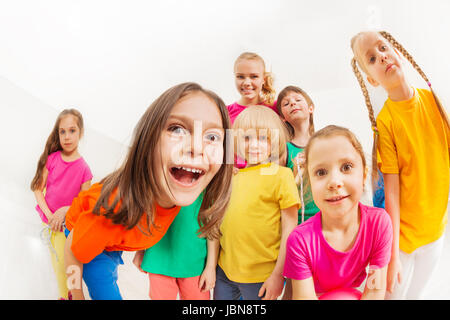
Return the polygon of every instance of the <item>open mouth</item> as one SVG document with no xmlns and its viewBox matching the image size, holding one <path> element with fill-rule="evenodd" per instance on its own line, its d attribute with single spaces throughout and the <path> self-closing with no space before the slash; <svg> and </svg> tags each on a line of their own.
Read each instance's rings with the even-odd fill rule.
<svg viewBox="0 0 450 320">
<path fill-rule="evenodd" d="M 200 169 L 195 168 L 183 167 L 173 167 L 169 170 L 173 178 L 178 182 L 183 185 L 191 185 L 196 182 L 199 178 L 205 174 L 205 171 Z"/>
<path fill-rule="evenodd" d="M 393 68 L 394 64 L 388 64 L 386 68 L 385 72 L 387 72 L 392 69 L 392 66 Z"/>
</svg>

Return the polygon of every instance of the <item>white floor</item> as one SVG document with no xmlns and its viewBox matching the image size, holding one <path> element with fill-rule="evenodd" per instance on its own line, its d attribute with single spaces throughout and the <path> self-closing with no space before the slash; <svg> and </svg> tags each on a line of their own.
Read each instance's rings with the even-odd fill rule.
<svg viewBox="0 0 450 320">
<path fill-rule="evenodd" d="M 32 192 L 27 190 L 22 186 L 10 181 L 0 180 L 0 202 L 4 211 L 0 223 L 0 242 L 4 248 L 0 265 L 0 299 L 56 299 L 58 295 L 56 284 L 52 270 L 48 250 L 39 237 L 41 226 L 40 220 L 34 209 L 35 202 Z M 146 276 L 138 271 L 131 262 L 135 253 L 124 252 L 123 257 L 125 264 L 119 268 L 119 285 L 124 299 L 148 299 L 149 284 Z M 444 252 L 438 270 L 434 275 L 426 295 L 426 299 L 450 299 L 450 251 L 450 232 L 447 228 Z"/>
</svg>

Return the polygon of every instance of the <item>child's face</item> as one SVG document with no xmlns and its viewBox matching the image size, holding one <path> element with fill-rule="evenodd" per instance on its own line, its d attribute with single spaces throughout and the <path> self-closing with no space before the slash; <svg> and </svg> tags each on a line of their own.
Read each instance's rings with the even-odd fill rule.
<svg viewBox="0 0 450 320">
<path fill-rule="evenodd" d="M 58 134 L 59 132 L 59 140 L 64 153 L 69 154 L 77 150 L 79 141 L 81 137 L 81 132 L 78 126 L 77 118 L 71 114 L 65 116 L 60 120 L 59 125 Z"/>
<path fill-rule="evenodd" d="M 261 61 L 254 59 L 241 59 L 236 62 L 235 67 L 235 81 L 237 89 L 242 97 L 248 100 L 258 100 L 262 87 L 264 83 L 264 67 Z"/>
<path fill-rule="evenodd" d="M 283 117 L 286 121 L 290 123 L 295 122 L 295 120 L 304 120 L 307 119 L 308 121 L 310 116 L 313 112 L 313 106 L 309 106 L 305 98 L 302 94 L 292 91 L 291 91 L 282 99 L 281 104 L 281 110 Z"/>
<path fill-rule="evenodd" d="M 363 64 L 367 74 L 367 80 L 374 86 L 381 85 L 386 90 L 387 90 L 398 85 L 398 83 L 404 79 L 404 77 L 399 54 L 396 50 L 394 50 L 382 36 L 375 32 L 370 32 L 361 36 L 356 44 L 356 50 Z"/>
<path fill-rule="evenodd" d="M 244 156 L 249 165 L 256 165 L 264 162 L 270 157 L 271 149 L 271 143 L 266 130 L 262 130 L 258 131 L 249 129 L 251 130 L 246 130 L 243 134 L 239 136 L 239 146 L 240 154 Z"/>
<path fill-rule="evenodd" d="M 308 156 L 308 169 L 313 197 L 316 204 L 322 212 L 337 218 L 342 217 L 356 207 L 363 193 L 365 176 L 365 171 L 361 156 L 346 137 L 340 135 L 332 137 L 319 138 L 314 141 L 310 148 Z"/>
<path fill-rule="evenodd" d="M 185 206 L 192 204 L 209 183 L 220 168 L 223 161 L 224 150 L 223 146 L 224 132 L 222 119 L 218 106 L 208 97 L 204 93 L 195 92 L 183 97 L 175 104 L 165 125 L 159 141 L 155 149 L 154 164 L 156 169 L 157 179 L 162 187 L 164 193 L 158 196 L 158 204 L 164 207 L 170 207 L 174 205 Z"/>
</svg>

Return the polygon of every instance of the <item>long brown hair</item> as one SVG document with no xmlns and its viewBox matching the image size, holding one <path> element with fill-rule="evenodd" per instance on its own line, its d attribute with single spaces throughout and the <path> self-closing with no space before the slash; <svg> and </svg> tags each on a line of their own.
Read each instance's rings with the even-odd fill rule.
<svg viewBox="0 0 450 320">
<path fill-rule="evenodd" d="M 235 61 L 234 68 L 239 60 L 257 60 L 261 62 L 263 66 L 263 70 L 264 83 L 263 83 L 260 96 L 261 100 L 259 103 L 264 103 L 272 105 L 275 99 L 276 91 L 274 85 L 274 80 L 272 72 L 267 72 L 265 63 L 262 57 L 256 53 L 250 52 L 245 52 L 241 54 Z"/>
<path fill-rule="evenodd" d="M 358 65 L 366 73 L 367 73 L 361 60 L 360 56 L 355 48 L 355 44 L 358 38 L 366 34 L 368 32 L 360 32 L 351 39 L 351 47 L 355 56 L 351 61 L 351 66 L 363 93 L 370 120 L 374 134 L 374 140 L 372 152 L 372 185 L 375 191 L 378 178 L 377 159 L 378 137 L 378 133 L 376 121 L 373 108 L 370 99 L 368 91 L 363 78 L 358 68 Z M 432 88 L 428 78 L 412 57 L 400 43 L 389 33 L 385 31 L 379 31 L 378 33 L 385 39 L 407 59 L 417 72 L 418 72 L 428 85 L 430 89 L 442 118 L 445 126 L 450 130 L 450 122 L 447 114 L 440 100 Z"/>
<path fill-rule="evenodd" d="M 42 175 L 44 167 L 45 166 L 49 155 L 57 151 L 63 150 L 60 143 L 59 132 L 59 125 L 62 119 L 66 116 L 71 115 L 77 118 L 77 124 L 80 131 L 80 137 L 82 137 L 84 131 L 84 127 L 83 118 L 81 114 L 78 110 L 71 108 L 73 109 L 64 109 L 58 116 L 56 120 L 53 128 L 49 136 L 45 145 L 44 150 L 39 159 L 35 175 L 31 183 L 30 187 L 32 191 L 34 191 L 42 187 L 43 180 L 42 179 Z"/>
<path fill-rule="evenodd" d="M 173 107 L 180 98 L 192 93 L 201 92 L 211 99 L 218 106 L 221 116 L 224 130 L 231 128 L 227 108 L 221 98 L 211 91 L 204 89 L 196 83 L 189 82 L 177 85 L 167 90 L 149 106 L 139 121 L 135 129 L 130 149 L 124 162 L 120 168 L 106 177 L 101 181 L 103 185 L 101 194 L 93 210 L 93 214 L 104 215 L 115 224 L 121 224 L 130 230 L 138 224 L 143 215 L 147 214 L 147 230 L 140 231 L 150 233 L 150 223 L 154 228 L 154 217 L 155 203 L 157 196 L 162 191 L 156 180 L 156 171 L 161 169 L 153 167 L 153 159 L 160 153 L 156 146 Z M 226 153 L 224 151 L 223 162 L 219 170 L 206 188 L 202 204 L 198 216 L 200 236 L 205 236 L 209 238 L 215 238 L 219 236 L 219 226 L 226 208 L 230 195 L 230 185 L 232 174 L 232 165 L 225 164 Z M 117 189 L 114 199 L 110 198 Z M 223 146 L 226 151 L 226 144 L 224 140 Z M 116 208 L 120 200 L 120 208 Z"/>
<path fill-rule="evenodd" d="M 287 95 L 291 92 L 294 92 L 302 95 L 305 99 L 308 105 L 308 107 L 312 105 L 314 108 L 314 104 L 311 98 L 304 90 L 299 87 L 290 85 L 290 86 L 285 87 L 279 94 L 277 98 L 277 108 L 278 112 L 282 117 L 282 113 L 281 108 L 282 110 L 281 102 L 284 98 Z M 313 135 L 315 130 L 314 127 L 313 115 L 311 114 L 309 117 L 309 133 L 311 136 Z M 291 124 L 285 121 L 285 123 L 291 136 L 291 139 L 294 135 L 294 129 Z"/>
</svg>

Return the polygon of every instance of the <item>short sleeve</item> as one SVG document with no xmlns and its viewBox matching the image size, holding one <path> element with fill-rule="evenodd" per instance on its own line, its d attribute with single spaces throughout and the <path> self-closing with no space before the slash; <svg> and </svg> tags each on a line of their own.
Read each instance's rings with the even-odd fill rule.
<svg viewBox="0 0 450 320">
<path fill-rule="evenodd" d="M 285 209 L 297 205 L 297 209 L 300 202 L 299 194 L 297 185 L 296 185 L 292 170 L 285 167 L 280 167 L 277 169 L 283 172 L 283 173 L 279 175 L 280 179 L 279 184 L 280 182 L 279 190 L 278 199 L 281 209 Z"/>
<path fill-rule="evenodd" d="M 57 153 L 58 152 L 53 152 L 55 153 L 51 153 L 48 157 L 47 159 L 46 166 L 47 170 L 50 171 L 54 168 L 55 164 L 55 160 Z"/>
<path fill-rule="evenodd" d="M 86 164 L 83 177 L 82 181 L 84 181 L 81 183 L 84 183 L 90 180 L 92 180 L 93 176 L 89 166 Z"/>
<path fill-rule="evenodd" d="M 377 120 L 377 127 L 379 134 L 378 141 L 377 160 L 379 168 L 382 173 L 389 174 L 398 174 L 399 172 L 398 160 L 397 151 L 392 133 L 392 122 L 390 125 L 385 121 L 379 118 Z"/>
<path fill-rule="evenodd" d="M 379 269 L 384 267 L 390 262 L 392 246 L 393 236 L 393 231 L 391 219 L 387 213 L 384 209 L 380 209 L 380 214 L 378 219 L 374 220 L 377 224 L 373 226 L 373 233 L 376 235 L 374 241 L 374 247 L 371 255 L 370 262 L 370 269 Z"/>
<path fill-rule="evenodd" d="M 287 240 L 286 247 L 286 255 L 283 273 L 284 276 L 295 280 L 303 280 L 312 277 L 312 271 L 310 266 L 308 262 L 310 260 L 307 255 L 308 250 L 304 241 L 298 232 L 294 231 L 289 236 Z"/>
</svg>

